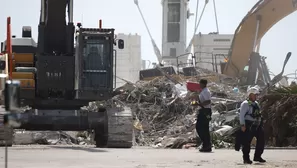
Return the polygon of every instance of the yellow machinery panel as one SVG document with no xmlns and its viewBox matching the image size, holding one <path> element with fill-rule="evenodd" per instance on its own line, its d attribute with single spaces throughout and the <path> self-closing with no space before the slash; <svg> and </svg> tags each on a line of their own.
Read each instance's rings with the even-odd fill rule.
<svg viewBox="0 0 297 168">
<path fill-rule="evenodd" d="M 34 79 L 34 73 L 30 72 L 13 72 L 12 75 L 12 79 Z"/>
<path fill-rule="evenodd" d="M 30 53 L 16 53 L 12 54 L 14 55 L 14 60 L 16 64 L 33 64 L 34 62 L 34 54 Z"/>
<path fill-rule="evenodd" d="M 35 88 L 35 83 L 34 79 L 19 79 L 21 88 Z"/>
</svg>

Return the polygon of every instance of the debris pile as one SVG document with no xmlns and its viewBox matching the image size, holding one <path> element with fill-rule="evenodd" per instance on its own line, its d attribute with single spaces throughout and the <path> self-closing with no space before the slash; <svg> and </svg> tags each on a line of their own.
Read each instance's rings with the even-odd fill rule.
<svg viewBox="0 0 297 168">
<path fill-rule="evenodd" d="M 265 124 L 265 135 L 270 146 L 284 147 L 285 146 L 297 146 L 297 90 L 297 86 L 291 86 L 289 87 L 285 87 L 277 88 L 273 90 L 268 94 L 263 97 L 261 101 L 261 105 L 263 110 L 263 114 L 266 121 Z"/>
<path fill-rule="evenodd" d="M 117 89 L 118 94 L 113 99 L 113 100 L 122 102 L 124 104 L 131 107 L 134 113 L 136 133 L 136 145 L 172 148 L 178 148 L 196 146 L 198 140 L 195 128 L 197 110 L 190 106 L 190 98 L 191 94 L 187 90 L 184 82 L 182 82 L 175 84 L 165 77 L 161 77 L 147 82 L 139 82 L 135 84 L 128 83 L 122 87 Z M 218 147 L 226 147 L 230 146 L 230 139 L 228 144 L 222 140 L 224 133 L 232 128 L 233 121 L 237 115 L 237 110 L 244 96 L 241 92 L 234 92 L 234 87 L 229 86 L 229 85 L 210 83 L 209 88 L 212 92 L 213 112 L 211 128 L 214 144 Z M 227 123 L 230 125 L 225 125 Z"/>
<path fill-rule="evenodd" d="M 93 144 L 93 143 L 89 136 L 84 132 L 77 132 L 73 131 L 73 132 L 69 131 L 65 132 L 61 131 L 33 131 L 15 130 L 14 133 L 14 137 L 13 144 L 18 145 L 29 145 L 33 144 L 46 145 L 89 145 Z"/>
</svg>

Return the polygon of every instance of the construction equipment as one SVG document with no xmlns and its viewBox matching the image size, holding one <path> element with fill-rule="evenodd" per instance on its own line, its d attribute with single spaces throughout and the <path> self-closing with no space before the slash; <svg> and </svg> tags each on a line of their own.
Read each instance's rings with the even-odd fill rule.
<svg viewBox="0 0 297 168">
<path fill-rule="evenodd" d="M 73 22 L 73 0 L 41 0 L 41 9 L 40 20 L 38 30 L 38 44 L 33 41 L 30 27 L 23 27 L 23 31 L 22 38 L 11 38 L 10 29 L 10 23 L 8 23 L 8 38 L 4 44 L 7 49 L 9 60 L 9 79 L 20 81 L 20 97 L 22 106 L 28 106 L 31 108 L 19 114 L 18 120 L 21 124 L 19 128 L 27 130 L 64 130 L 75 131 L 94 130 L 96 147 L 109 147 L 128 148 L 132 147 L 133 134 L 132 115 L 131 110 L 126 107 L 101 107 L 94 111 L 87 110 L 81 107 L 88 106 L 90 102 L 107 100 L 112 99 L 115 81 L 114 75 L 115 71 L 115 62 L 116 52 L 113 45 L 117 45 L 119 49 L 124 49 L 124 41 L 120 39 L 115 39 L 114 29 L 102 28 L 101 20 L 99 28 L 84 28 L 81 24 L 77 24 L 77 31 Z M 68 20 L 66 23 L 66 7 L 68 10 Z"/>
<path fill-rule="evenodd" d="M 260 46 L 261 38 L 269 31 L 271 27 L 284 18 L 297 10 L 297 0 L 281 0 L 283 1 L 275 0 L 259 0 L 243 19 L 235 31 L 230 53 L 228 59 L 228 61 L 224 69 L 223 74 L 227 75 L 231 77 L 239 77 L 244 70 L 244 67 L 248 65 L 249 60 L 252 55 L 258 55 Z"/>
</svg>

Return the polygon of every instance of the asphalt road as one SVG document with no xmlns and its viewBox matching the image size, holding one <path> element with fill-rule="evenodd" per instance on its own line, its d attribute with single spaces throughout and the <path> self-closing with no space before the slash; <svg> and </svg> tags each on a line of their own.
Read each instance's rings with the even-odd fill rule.
<svg viewBox="0 0 297 168">
<path fill-rule="evenodd" d="M 268 167 L 291 168 L 297 168 L 297 150 L 266 150 L 263 156 L 268 162 L 264 164 L 255 164 L 247 166 L 242 164 L 241 153 L 230 150 L 216 150 L 212 153 L 200 153 L 196 150 L 192 149 L 183 149 L 179 150 L 167 149 L 149 149 L 145 148 L 125 149 L 98 149 L 88 146 L 18 146 L 9 148 L 8 159 L 8 168 L 88 168 L 170 168 L 168 167 L 177 168 L 229 168 L 238 167 L 242 168 L 249 167 L 264 168 Z M 4 168 L 4 160 L 5 148 L 0 148 L 0 167 Z"/>
</svg>

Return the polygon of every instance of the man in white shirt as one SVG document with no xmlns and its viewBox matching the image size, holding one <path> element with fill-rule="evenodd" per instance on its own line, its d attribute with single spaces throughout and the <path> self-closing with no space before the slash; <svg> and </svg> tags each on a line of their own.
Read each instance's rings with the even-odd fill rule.
<svg viewBox="0 0 297 168">
<path fill-rule="evenodd" d="M 210 123 L 212 113 L 211 108 L 211 94 L 208 88 L 207 87 L 207 80 L 203 79 L 201 79 L 199 83 L 202 90 L 201 91 L 199 95 L 199 103 L 196 105 L 200 106 L 200 109 L 198 111 L 196 126 L 196 130 L 202 142 L 202 148 L 198 151 L 203 152 L 211 152 L 212 150 L 211 140 L 210 136 L 209 127 L 209 121 Z"/>
</svg>

